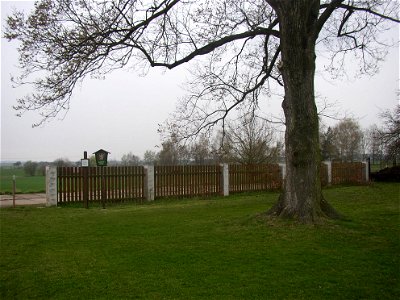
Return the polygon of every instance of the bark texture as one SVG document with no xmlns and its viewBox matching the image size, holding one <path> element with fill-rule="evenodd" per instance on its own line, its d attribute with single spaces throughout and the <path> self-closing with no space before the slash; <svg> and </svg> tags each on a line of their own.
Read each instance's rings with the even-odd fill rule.
<svg viewBox="0 0 400 300">
<path fill-rule="evenodd" d="M 340 215 L 326 202 L 322 195 L 320 177 L 319 123 L 314 93 L 315 57 L 315 45 L 318 34 L 317 29 L 317 22 L 319 10 L 319 1 L 303 0 L 294 1 L 286 0 L 270 1 L 278 15 L 280 24 L 282 57 L 281 68 L 285 91 L 285 96 L 282 106 L 285 114 L 286 124 L 285 140 L 287 173 L 283 191 L 274 207 L 270 210 L 268 214 L 296 219 L 303 223 L 313 223 L 324 217 L 336 218 Z"/>
</svg>

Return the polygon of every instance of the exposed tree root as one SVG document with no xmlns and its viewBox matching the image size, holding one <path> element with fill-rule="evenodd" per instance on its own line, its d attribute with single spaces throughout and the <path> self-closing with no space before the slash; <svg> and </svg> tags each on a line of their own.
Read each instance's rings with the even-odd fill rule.
<svg viewBox="0 0 400 300">
<path fill-rule="evenodd" d="M 301 209 L 295 207 L 291 207 L 285 204 L 283 193 L 279 196 L 278 200 L 271 209 L 267 211 L 266 215 L 273 217 L 277 217 L 287 219 L 292 219 L 301 223 L 306 224 L 312 224 L 319 223 L 325 219 L 343 219 L 345 217 L 335 210 L 326 200 L 321 193 L 321 199 L 319 205 L 313 208 L 308 207 Z"/>
<path fill-rule="evenodd" d="M 322 212 L 329 218 L 332 219 L 344 219 L 346 218 L 332 207 L 326 200 L 322 194 L 320 204 Z"/>
</svg>

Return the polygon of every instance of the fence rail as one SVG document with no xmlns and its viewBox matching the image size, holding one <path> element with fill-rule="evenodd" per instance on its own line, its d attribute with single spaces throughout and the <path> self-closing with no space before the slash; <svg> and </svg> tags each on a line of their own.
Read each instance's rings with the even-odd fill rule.
<svg viewBox="0 0 400 300">
<path fill-rule="evenodd" d="M 55 193 L 58 203 L 82 202 L 86 193 L 89 202 L 104 200 L 108 202 L 134 201 L 142 201 L 149 193 L 148 187 L 149 177 L 151 177 L 154 198 L 169 197 L 185 197 L 219 195 L 239 192 L 254 191 L 277 190 L 281 189 L 283 185 L 284 170 L 277 164 L 267 164 L 263 165 L 228 165 L 225 173 L 223 165 L 208 165 L 202 166 L 196 165 L 174 166 L 155 166 L 151 176 L 146 175 L 145 167 L 141 166 L 107 167 L 88 167 L 84 168 L 74 167 L 57 167 L 56 183 L 57 189 Z M 368 181 L 367 167 L 365 163 L 358 162 L 354 163 L 334 163 L 321 163 L 321 184 L 325 186 L 331 184 L 361 184 Z"/>
</svg>

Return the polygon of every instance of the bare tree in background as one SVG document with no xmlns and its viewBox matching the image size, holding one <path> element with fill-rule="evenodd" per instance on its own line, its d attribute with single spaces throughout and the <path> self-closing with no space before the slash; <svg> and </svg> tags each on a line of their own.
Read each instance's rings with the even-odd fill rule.
<svg viewBox="0 0 400 300">
<path fill-rule="evenodd" d="M 246 116 L 241 118 L 241 122 L 230 123 L 228 124 L 222 149 L 225 153 L 226 160 L 231 163 L 248 164 L 256 164 L 277 163 L 279 158 L 282 146 L 278 141 L 273 129 L 267 121 L 251 117 L 253 116 Z"/>
<path fill-rule="evenodd" d="M 316 49 L 331 55 L 331 63 L 326 69 L 336 75 L 344 71 L 348 57 L 359 62 L 359 73 L 375 73 L 378 63 L 386 54 L 387 42 L 380 40 L 380 35 L 392 22 L 399 23 L 399 5 L 397 1 L 373 0 L 366 1 L 348 0 L 244 0 L 226 0 L 222 1 L 192 0 L 185 1 L 173 0 L 138 1 L 132 0 L 106 1 L 43 0 L 36 2 L 34 11 L 27 17 L 18 11 L 9 17 L 4 35 L 7 39 L 22 41 L 19 50 L 23 75 L 16 82 L 33 84 L 35 92 L 20 100 L 15 108 L 21 112 L 28 110 L 40 110 L 45 120 L 56 116 L 60 111 L 68 109 L 75 86 L 88 76 L 101 76 L 115 69 L 133 66 L 140 69 L 151 67 L 174 68 L 191 61 L 195 67 L 194 80 L 188 88 L 192 91 L 183 105 L 185 114 L 178 116 L 180 135 L 189 136 L 215 125 L 224 127 L 227 116 L 237 108 L 243 107 L 250 111 L 256 110 L 260 99 L 266 96 L 276 87 L 283 87 L 284 98 L 282 104 L 285 116 L 286 133 L 285 142 L 287 173 L 283 191 L 277 203 L 269 212 L 273 215 L 294 218 L 302 222 L 315 222 L 324 217 L 339 217 L 338 213 L 326 202 L 322 195 L 319 172 L 320 159 L 318 119 L 314 91 Z"/>
<path fill-rule="evenodd" d="M 334 139 L 334 134 L 332 128 L 328 127 L 326 131 L 322 132 L 321 133 L 320 139 L 321 145 L 321 156 L 322 160 L 326 160 L 331 161 L 338 157 L 337 150 L 336 146 L 335 148 L 333 137 Z"/>
<path fill-rule="evenodd" d="M 146 150 L 143 157 L 143 163 L 146 165 L 155 165 L 158 160 L 158 154 L 154 151 L 150 150 Z"/>
<path fill-rule="evenodd" d="M 400 156 L 400 105 L 398 105 L 392 110 L 394 111 L 387 110 L 381 113 L 380 116 L 383 120 L 384 124 L 382 129 L 377 129 L 377 134 L 382 143 L 385 147 L 387 158 L 392 159 L 393 165 L 397 165 L 397 160 Z"/>
<path fill-rule="evenodd" d="M 35 176 L 38 165 L 38 162 L 28 161 L 24 163 L 23 167 L 26 175 L 29 176 Z"/>
<path fill-rule="evenodd" d="M 361 129 L 359 123 L 353 119 L 347 118 L 338 123 L 337 125 L 332 128 L 332 143 L 335 149 L 335 152 L 337 155 L 336 159 L 339 159 L 343 161 L 353 161 L 357 159 L 360 155 L 361 149 L 361 143 L 363 134 Z"/>
<path fill-rule="evenodd" d="M 190 153 L 191 161 L 195 164 L 199 164 L 201 165 L 213 163 L 213 160 L 210 139 L 209 137 L 203 134 L 200 134 L 199 138 L 190 146 Z"/>
<path fill-rule="evenodd" d="M 158 159 L 157 163 L 161 165 L 173 165 L 188 164 L 190 160 L 190 152 L 185 145 L 181 144 L 178 139 L 174 135 L 169 139 L 164 141 L 161 145 L 161 149 L 157 154 Z"/>
<path fill-rule="evenodd" d="M 74 165 L 68 158 L 59 158 L 55 160 L 52 162 L 52 166 L 53 165 L 57 167 L 70 167 Z"/>
<path fill-rule="evenodd" d="M 135 166 L 139 165 L 141 161 L 139 157 L 135 155 L 131 152 L 128 153 L 123 155 L 122 154 L 121 163 L 124 166 Z"/>
<path fill-rule="evenodd" d="M 372 124 L 368 129 L 366 133 L 369 140 L 369 153 L 371 157 L 372 161 L 372 165 L 373 164 L 381 163 L 383 159 L 384 148 L 381 139 L 380 139 L 378 126 L 376 124 Z"/>
</svg>

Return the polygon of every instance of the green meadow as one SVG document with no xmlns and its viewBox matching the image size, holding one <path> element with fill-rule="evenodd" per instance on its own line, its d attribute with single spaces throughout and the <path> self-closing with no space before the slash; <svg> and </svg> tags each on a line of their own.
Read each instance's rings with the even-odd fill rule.
<svg viewBox="0 0 400 300">
<path fill-rule="evenodd" d="M 71 206 L 43 208 L 35 207 L 0 208 L 1 241 L 0 246 L 0 299 L 263 299 L 396 299 L 400 298 L 399 225 L 399 186 L 395 184 L 373 184 L 368 186 L 330 188 L 324 191 L 326 197 L 347 219 L 339 221 L 330 221 L 314 226 L 298 224 L 288 221 L 266 219 L 261 213 L 271 207 L 277 197 L 276 193 L 243 194 L 202 200 L 160 200 L 146 204 L 109 205 L 105 210 L 94 206 L 87 210 Z"/>
<path fill-rule="evenodd" d="M 45 192 L 45 176 L 38 175 L 34 176 L 26 176 L 22 168 L 10 168 L 0 167 L 0 194 L 11 194 L 13 190 L 13 175 L 16 179 L 16 193 L 41 193 Z"/>
</svg>

